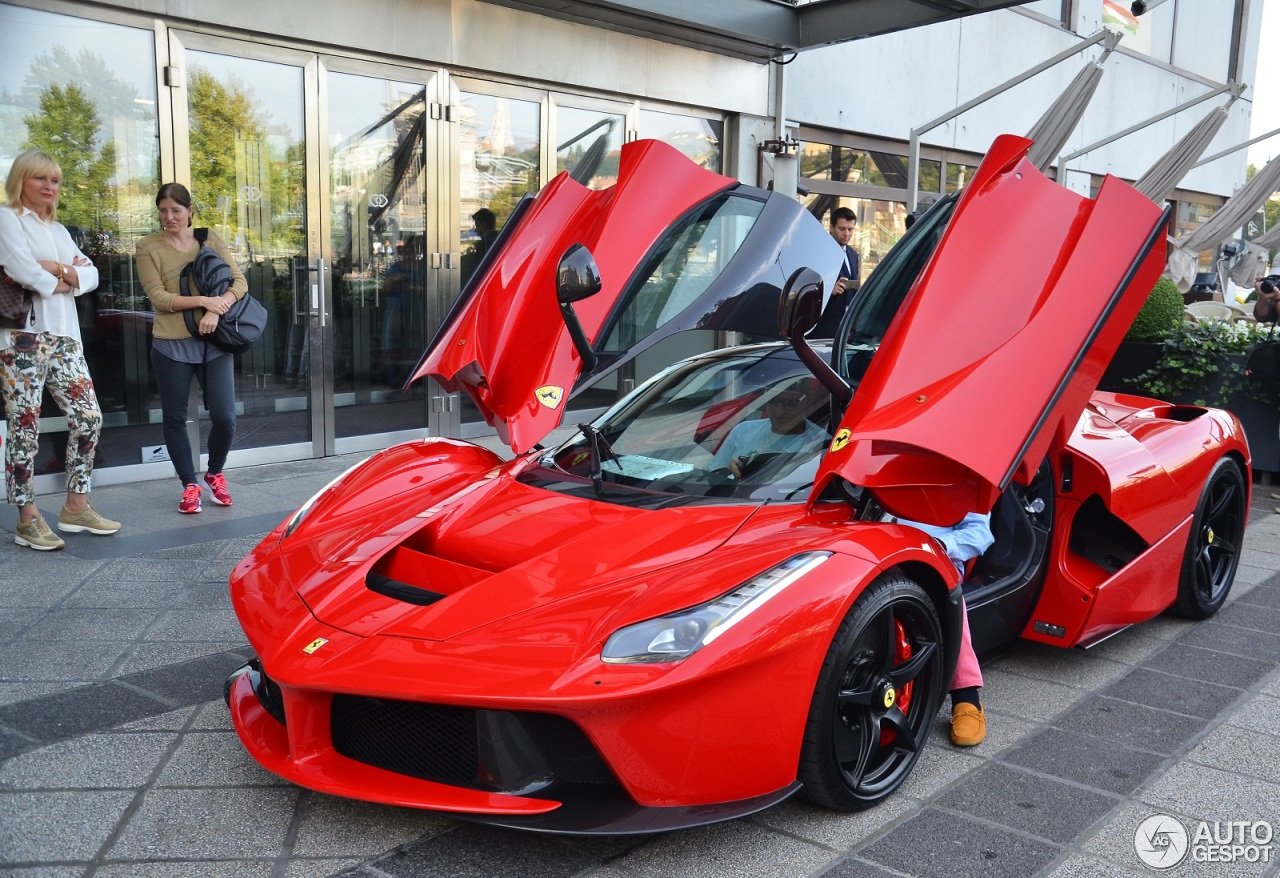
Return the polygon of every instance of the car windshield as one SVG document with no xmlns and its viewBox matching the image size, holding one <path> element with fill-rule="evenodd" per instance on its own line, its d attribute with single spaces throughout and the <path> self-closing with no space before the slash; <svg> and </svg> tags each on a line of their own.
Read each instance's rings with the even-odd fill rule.
<svg viewBox="0 0 1280 878">
<path fill-rule="evenodd" d="M 546 453 L 527 480 L 565 491 L 591 493 L 616 502 L 658 505 L 706 500 L 804 501 L 829 438 L 830 398 L 789 349 L 775 344 L 741 348 L 684 361 L 659 374 L 588 428 L 580 431 L 559 447 Z"/>
</svg>

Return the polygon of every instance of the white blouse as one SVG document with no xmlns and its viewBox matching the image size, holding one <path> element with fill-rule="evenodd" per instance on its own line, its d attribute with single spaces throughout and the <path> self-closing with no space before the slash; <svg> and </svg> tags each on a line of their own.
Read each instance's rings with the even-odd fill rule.
<svg viewBox="0 0 1280 878">
<path fill-rule="evenodd" d="M 58 222 L 47 222 L 25 206 L 18 211 L 6 206 L 0 206 L 0 263 L 8 276 L 39 294 L 33 298 L 35 323 L 31 330 L 81 340 L 77 309 L 73 295 L 53 293 L 59 280 L 40 266 L 37 260 L 44 259 L 70 264 L 84 255 L 76 246 L 66 228 Z M 97 267 L 91 264 L 75 266 L 80 286 L 74 292 L 74 297 L 97 288 L 99 279 Z M 11 345 L 9 329 L 0 329 L 0 348 Z"/>
</svg>

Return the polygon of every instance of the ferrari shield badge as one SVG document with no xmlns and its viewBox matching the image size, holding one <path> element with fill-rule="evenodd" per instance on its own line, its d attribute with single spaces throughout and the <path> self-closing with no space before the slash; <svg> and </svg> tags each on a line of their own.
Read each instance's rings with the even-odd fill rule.
<svg viewBox="0 0 1280 878">
<path fill-rule="evenodd" d="M 842 427 L 835 435 L 832 440 L 829 451 L 834 452 L 839 451 L 847 445 L 851 437 L 851 430 Z"/>
<path fill-rule="evenodd" d="M 315 639 L 306 646 L 303 649 L 304 654 L 312 655 L 329 642 L 326 638 L 321 637 Z"/>
<path fill-rule="evenodd" d="M 554 409 L 558 407 L 563 398 L 563 388 L 552 385 L 544 385 L 535 389 L 535 397 L 540 404 L 550 409 Z"/>
</svg>

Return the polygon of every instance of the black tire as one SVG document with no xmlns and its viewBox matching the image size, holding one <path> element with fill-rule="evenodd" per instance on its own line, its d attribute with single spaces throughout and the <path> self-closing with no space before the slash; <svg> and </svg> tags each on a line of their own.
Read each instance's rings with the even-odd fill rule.
<svg viewBox="0 0 1280 878">
<path fill-rule="evenodd" d="M 1245 481 L 1241 468 L 1234 460 L 1224 457 L 1217 462 L 1207 478 L 1197 505 L 1184 556 L 1176 601 L 1169 611 L 1174 615 L 1192 619 L 1204 619 L 1213 616 L 1221 607 L 1231 589 L 1240 557 L 1247 518 Z"/>
<path fill-rule="evenodd" d="M 805 798 L 833 810 L 856 811 L 868 808 L 885 799 L 906 781 L 924 747 L 944 694 L 944 652 L 939 614 L 920 585 L 901 575 L 887 574 L 872 583 L 843 620 L 823 663 L 807 720 L 799 769 Z"/>
</svg>

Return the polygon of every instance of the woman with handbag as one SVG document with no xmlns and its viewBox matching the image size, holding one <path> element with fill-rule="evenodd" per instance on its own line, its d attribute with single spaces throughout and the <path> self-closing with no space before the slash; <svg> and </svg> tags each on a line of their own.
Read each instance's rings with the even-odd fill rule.
<svg viewBox="0 0 1280 878">
<path fill-rule="evenodd" d="M 6 455 L 7 500 L 19 510 L 15 543 L 41 551 L 61 549 L 65 545 L 44 520 L 35 501 L 35 461 L 39 443 L 39 421 L 44 389 L 48 390 L 66 416 L 69 432 L 66 453 L 67 495 L 58 520 L 59 531 L 108 535 L 116 533 L 122 525 L 99 514 L 90 503 L 92 469 L 103 420 L 82 346 L 75 297 L 98 286 L 98 271 L 75 245 L 67 229 L 55 220 L 61 184 L 61 168 L 48 154 L 30 149 L 14 159 L 6 180 L 7 204 L 0 208 L 0 262 L 8 276 L 33 293 L 30 314 L 22 328 L 0 329 L 0 379 L 3 383 L 9 438 Z"/>
<path fill-rule="evenodd" d="M 182 312 L 199 309 L 197 332 L 201 337 L 215 332 L 220 316 L 248 292 L 247 282 L 222 239 L 210 231 L 206 242 L 228 266 L 232 285 L 222 295 L 181 295 L 182 269 L 194 261 L 202 246 L 192 226 L 193 211 L 191 193 L 180 183 L 168 183 L 160 187 L 155 200 L 162 230 L 140 239 L 136 246 L 138 274 L 155 313 L 151 359 L 160 392 L 165 444 L 184 490 L 177 508 L 185 515 L 202 512 L 202 488 L 198 482 L 186 425 L 191 381 L 198 381 L 212 423 L 208 439 L 208 466 L 204 477 L 215 505 L 230 506 L 232 502 L 223 470 L 235 434 L 234 356 L 190 333 Z"/>
</svg>

